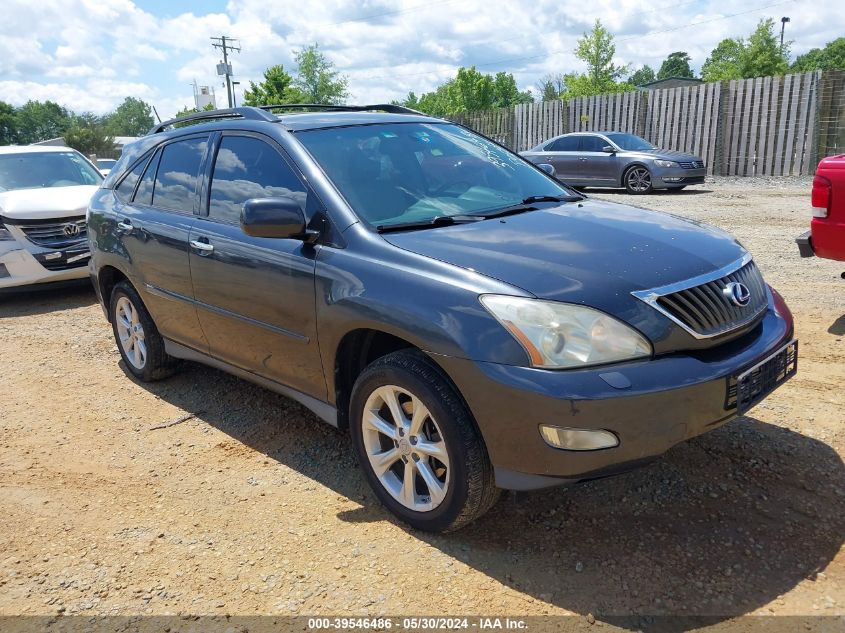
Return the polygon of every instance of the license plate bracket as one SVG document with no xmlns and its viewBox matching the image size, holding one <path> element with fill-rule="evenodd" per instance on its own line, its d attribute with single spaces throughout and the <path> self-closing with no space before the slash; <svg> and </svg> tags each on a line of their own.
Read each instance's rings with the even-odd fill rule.
<svg viewBox="0 0 845 633">
<path fill-rule="evenodd" d="M 737 414 L 742 415 L 762 400 L 775 389 L 797 373 L 798 341 L 795 338 L 762 361 L 736 377 L 736 404 Z"/>
</svg>

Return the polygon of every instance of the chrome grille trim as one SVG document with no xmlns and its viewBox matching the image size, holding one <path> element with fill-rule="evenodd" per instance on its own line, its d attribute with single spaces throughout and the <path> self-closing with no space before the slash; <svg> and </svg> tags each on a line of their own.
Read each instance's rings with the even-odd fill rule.
<svg viewBox="0 0 845 633">
<path fill-rule="evenodd" d="M 87 226 L 85 217 L 75 217 L 58 219 L 48 223 L 18 224 L 17 228 L 21 230 L 29 241 L 39 246 L 55 249 L 60 249 L 79 244 L 85 242 L 87 237 Z M 74 224 L 79 228 L 79 234 L 70 236 L 65 233 L 64 226 Z"/>
<path fill-rule="evenodd" d="M 632 294 L 653 307 L 697 339 L 707 339 L 722 335 L 743 327 L 753 322 L 765 311 L 768 305 L 768 290 L 750 254 L 746 254 L 740 259 L 718 270 L 680 282 L 644 291 L 637 291 Z M 739 307 L 728 301 L 723 292 L 726 284 L 732 282 L 744 283 L 751 293 L 751 300 L 748 306 Z"/>
</svg>

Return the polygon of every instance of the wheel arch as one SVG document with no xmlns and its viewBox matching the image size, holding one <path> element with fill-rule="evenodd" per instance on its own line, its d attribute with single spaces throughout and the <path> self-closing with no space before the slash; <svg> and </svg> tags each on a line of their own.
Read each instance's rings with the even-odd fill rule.
<svg viewBox="0 0 845 633">
<path fill-rule="evenodd" d="M 118 268 L 110 265 L 105 265 L 98 270 L 97 277 L 97 289 L 100 295 L 109 322 L 112 322 L 112 316 L 108 308 L 114 287 L 120 282 L 125 280 L 131 284 L 131 282 L 126 274 Z"/>
<path fill-rule="evenodd" d="M 650 175 L 652 173 L 647 164 L 640 160 L 636 160 L 626 165 L 622 171 L 620 180 L 619 185 L 624 188 L 625 184 L 626 177 L 630 170 L 636 167 L 642 167 L 648 170 Z"/>
</svg>

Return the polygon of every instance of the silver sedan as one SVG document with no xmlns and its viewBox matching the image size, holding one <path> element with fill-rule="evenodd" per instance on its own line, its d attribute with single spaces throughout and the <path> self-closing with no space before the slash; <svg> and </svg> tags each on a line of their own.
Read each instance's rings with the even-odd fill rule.
<svg viewBox="0 0 845 633">
<path fill-rule="evenodd" d="M 646 194 L 655 189 L 679 190 L 691 184 L 703 184 L 706 172 L 704 160 L 700 157 L 676 151 L 660 149 L 635 135 L 621 132 L 588 132 L 567 134 L 550 139 L 531 149 L 520 154 L 536 164 L 550 164 L 554 169 L 554 175 L 560 180 L 572 186 L 624 188 L 631 194 Z"/>
</svg>

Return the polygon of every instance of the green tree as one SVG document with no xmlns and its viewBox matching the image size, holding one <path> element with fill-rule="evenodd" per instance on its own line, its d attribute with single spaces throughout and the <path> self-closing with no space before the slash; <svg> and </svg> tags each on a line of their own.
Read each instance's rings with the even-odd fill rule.
<svg viewBox="0 0 845 633">
<path fill-rule="evenodd" d="M 18 128 L 18 134 L 17 143 L 27 144 L 63 136 L 72 123 L 72 114 L 65 108 L 50 100 L 42 102 L 38 101 L 29 101 L 16 110 L 16 116 Z"/>
<path fill-rule="evenodd" d="M 80 115 L 75 115 L 70 126 L 64 133 L 64 139 L 68 146 L 86 155 L 100 155 L 113 151 L 115 147 L 114 138 L 106 131 L 106 127 L 101 119 L 92 113 L 85 113 Z"/>
<path fill-rule="evenodd" d="M 140 99 L 132 97 L 126 97 L 122 103 L 110 114 L 105 117 L 104 125 L 107 133 L 116 136 L 141 136 L 147 133 L 154 125 L 151 105 Z"/>
<path fill-rule="evenodd" d="M 319 44 L 314 44 L 296 52 L 295 59 L 298 66 L 297 75 L 293 82 L 293 86 L 300 90 L 306 102 L 318 104 L 340 104 L 348 97 L 348 78 L 335 70 L 333 65 L 319 49 Z"/>
<path fill-rule="evenodd" d="M 18 121 L 15 107 L 9 104 L 0 100 L 0 145 L 8 145 L 18 143 Z"/>
<path fill-rule="evenodd" d="M 677 51 L 670 54 L 663 62 L 657 73 L 657 80 L 673 77 L 680 77 L 693 78 L 694 75 L 690 67 L 691 58 L 688 53 L 681 51 Z"/>
<path fill-rule="evenodd" d="M 745 52 L 745 42 L 740 38 L 726 38 L 721 41 L 711 52 L 702 66 L 701 77 L 706 82 L 729 80 L 742 78 L 742 59 Z"/>
<path fill-rule="evenodd" d="M 649 65 L 645 65 L 629 76 L 627 82 L 634 86 L 642 86 L 648 83 L 655 81 L 656 77 L 654 70 Z"/>
<path fill-rule="evenodd" d="M 597 18 L 592 31 L 583 33 L 582 37 L 578 39 L 574 52 L 576 57 L 587 63 L 588 69 L 587 74 L 571 76 L 571 81 L 567 81 L 568 93 L 572 96 L 583 96 L 596 95 L 608 92 L 618 92 L 620 88 L 616 81 L 629 71 L 627 66 L 617 66 L 613 64 L 613 58 L 616 50 L 612 34 L 602 26 L 601 22 Z"/>
<path fill-rule="evenodd" d="M 244 91 L 243 105 L 252 106 L 269 105 L 304 102 L 307 98 L 300 89 L 293 87 L 293 77 L 285 71 L 283 65 L 279 64 L 266 69 L 263 74 L 263 80 L 257 83 L 250 81 L 249 88 Z"/>
<path fill-rule="evenodd" d="M 798 56 L 789 69 L 793 72 L 806 72 L 816 70 L 825 70 L 845 69 L 845 37 L 841 37 L 827 43 L 823 49 L 816 48 L 812 49 L 806 53 Z"/>
<path fill-rule="evenodd" d="M 195 107 L 186 106 L 180 110 L 175 113 L 174 118 L 178 118 L 198 113 L 202 111 L 210 111 L 215 110 L 215 106 L 209 103 L 201 110 Z M 183 127 L 191 124 L 189 123 L 183 123 L 177 124 L 173 127 Z"/>
<path fill-rule="evenodd" d="M 445 117 L 464 112 L 488 110 L 493 108 L 506 107 L 521 103 L 534 102 L 530 91 L 520 91 L 511 73 L 498 72 L 495 76 L 482 73 L 473 66 L 459 68 L 455 77 L 437 87 L 434 91 L 417 96 L 411 91 L 401 104 L 435 116 Z"/>
<path fill-rule="evenodd" d="M 789 43 L 785 43 L 782 48 L 779 43 L 779 37 L 775 32 L 775 24 L 773 19 L 768 18 L 760 21 L 756 29 L 750 36 L 747 44 L 740 57 L 740 69 L 742 78 L 747 78 L 780 75 L 784 74 L 788 69 Z"/>
<path fill-rule="evenodd" d="M 533 97 L 529 91 L 520 91 L 512 74 L 503 72 L 498 72 L 493 79 L 493 107 L 508 107 L 514 105 L 533 102 Z"/>
</svg>

